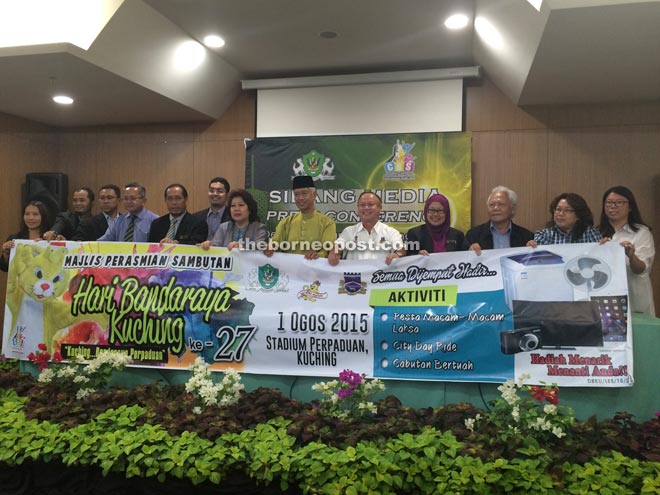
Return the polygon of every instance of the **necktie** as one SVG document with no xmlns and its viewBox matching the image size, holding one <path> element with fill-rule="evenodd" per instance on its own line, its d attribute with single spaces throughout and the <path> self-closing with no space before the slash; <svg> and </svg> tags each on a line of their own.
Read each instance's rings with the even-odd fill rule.
<svg viewBox="0 0 660 495">
<path fill-rule="evenodd" d="M 130 217 L 129 223 L 126 231 L 124 237 L 124 241 L 127 242 L 132 242 L 134 237 L 134 233 L 135 223 L 136 216 L 132 214 Z"/>
<path fill-rule="evenodd" d="M 210 240 L 213 238 L 219 227 L 221 218 L 219 212 L 210 212 L 207 217 L 208 231 L 208 239 Z"/>
<path fill-rule="evenodd" d="M 169 228 L 167 232 L 166 237 L 173 240 L 176 234 L 177 226 L 179 218 L 174 218 L 176 219 L 172 219 Z"/>
</svg>

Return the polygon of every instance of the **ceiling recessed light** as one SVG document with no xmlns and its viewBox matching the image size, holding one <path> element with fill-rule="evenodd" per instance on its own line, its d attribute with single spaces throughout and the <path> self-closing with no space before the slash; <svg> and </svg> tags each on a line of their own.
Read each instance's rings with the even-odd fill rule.
<svg viewBox="0 0 660 495">
<path fill-rule="evenodd" d="M 203 41 L 206 46 L 210 48 L 220 48 L 224 46 L 225 42 L 223 38 L 217 35 L 208 35 L 204 37 Z"/>
<path fill-rule="evenodd" d="M 198 68 L 203 63 L 206 56 L 206 49 L 199 43 L 191 39 L 180 44 L 177 48 L 174 54 L 174 64 L 175 68 L 182 72 L 189 72 Z"/>
<path fill-rule="evenodd" d="M 338 33 L 333 31 L 323 31 L 319 33 L 319 35 L 320 37 L 326 39 L 333 39 L 337 37 L 338 35 Z"/>
<path fill-rule="evenodd" d="M 462 14 L 455 14 L 445 19 L 444 25 L 449 29 L 456 30 L 465 28 L 468 25 L 469 19 L 466 15 Z"/>
<path fill-rule="evenodd" d="M 65 95 L 57 95 L 53 97 L 53 101 L 59 104 L 65 105 L 69 105 L 73 103 L 74 102 L 73 98 L 70 97 Z"/>
</svg>

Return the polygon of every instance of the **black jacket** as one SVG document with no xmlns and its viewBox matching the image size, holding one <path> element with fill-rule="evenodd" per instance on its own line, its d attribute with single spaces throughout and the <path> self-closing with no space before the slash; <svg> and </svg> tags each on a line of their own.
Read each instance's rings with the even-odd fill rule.
<svg viewBox="0 0 660 495">
<path fill-rule="evenodd" d="M 205 221 L 201 221 L 189 212 L 186 212 L 180 222 L 175 236 L 175 240 L 182 244 L 194 245 L 207 240 L 208 227 Z M 148 242 L 154 243 L 158 243 L 165 238 L 170 226 L 170 216 L 167 214 L 154 220 L 151 225 L 148 237 Z"/>
<path fill-rule="evenodd" d="M 57 214 L 55 222 L 50 230 L 62 235 L 65 239 L 69 240 L 73 239 L 79 225 L 83 221 L 88 220 L 92 217 L 88 215 L 82 217 L 75 213 L 69 211 L 65 211 Z"/>
<path fill-rule="evenodd" d="M 78 241 L 95 241 L 105 233 L 108 227 L 108 224 L 105 215 L 102 213 L 99 214 L 87 219 L 81 220 L 73 236 L 73 240 Z"/>
<path fill-rule="evenodd" d="M 482 249 L 493 249 L 493 237 L 490 228 L 490 220 L 469 230 L 465 236 L 464 245 L 465 250 L 469 249 L 470 244 L 478 243 Z M 524 247 L 528 241 L 534 239 L 534 234 L 530 231 L 513 223 L 511 224 L 510 247 Z"/>
<path fill-rule="evenodd" d="M 407 255 L 414 255 L 418 254 L 420 250 L 425 250 L 433 254 L 433 240 L 425 224 L 418 226 L 410 229 L 407 234 Z M 450 227 L 446 236 L 446 250 L 447 252 L 463 250 L 463 246 L 464 234 L 460 231 Z M 414 248 L 414 242 L 419 242 L 418 250 Z"/>
</svg>

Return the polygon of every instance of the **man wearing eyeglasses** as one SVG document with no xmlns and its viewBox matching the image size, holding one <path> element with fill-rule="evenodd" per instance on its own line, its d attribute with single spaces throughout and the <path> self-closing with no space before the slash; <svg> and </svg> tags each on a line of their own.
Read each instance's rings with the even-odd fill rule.
<svg viewBox="0 0 660 495">
<path fill-rule="evenodd" d="M 118 186 L 114 184 L 108 184 L 100 188 L 98 198 L 101 205 L 101 212 L 98 214 L 80 222 L 73 236 L 73 240 L 78 241 L 95 241 L 107 231 L 109 226 L 113 225 L 119 216 L 119 205 L 121 192 Z"/>
<path fill-rule="evenodd" d="M 136 182 L 131 182 L 124 186 L 122 199 L 126 212 L 118 218 L 113 226 L 108 228 L 105 234 L 98 239 L 98 241 L 119 242 L 148 242 L 148 236 L 151 224 L 159 215 L 146 209 L 145 206 L 147 200 L 145 187 Z"/>
<path fill-rule="evenodd" d="M 162 216 L 153 221 L 151 225 L 148 240 L 149 242 L 165 244 L 169 243 L 174 244 L 183 244 L 194 245 L 207 240 L 207 223 L 195 217 L 187 211 L 187 204 L 188 194 L 186 188 L 181 184 L 175 183 L 167 186 L 164 192 L 164 196 L 168 210 L 168 214 Z"/>
<path fill-rule="evenodd" d="M 231 220 L 229 208 L 226 208 L 226 202 L 230 188 L 229 182 L 224 177 L 215 177 L 210 180 L 208 192 L 209 207 L 196 212 L 192 215 L 197 219 L 206 222 L 208 227 L 207 240 L 212 240 L 221 223 Z"/>
<path fill-rule="evenodd" d="M 369 191 L 365 191 L 360 194 L 357 203 L 358 215 L 360 219 L 360 223 L 345 228 L 336 241 L 334 249 L 329 252 L 328 259 L 329 265 L 336 266 L 344 253 L 345 258 L 351 260 L 382 259 L 388 266 L 393 259 L 405 256 L 404 243 L 400 232 L 378 220 L 382 209 L 382 201 L 378 195 Z"/>
<path fill-rule="evenodd" d="M 304 258 L 309 260 L 328 257 L 328 251 L 332 246 L 336 238 L 336 226 L 334 220 L 315 210 L 316 191 L 312 176 L 296 176 L 293 180 L 292 188 L 295 203 L 300 211 L 281 220 L 278 224 L 275 232 L 268 246 L 263 252 L 267 257 L 271 257 L 275 251 L 286 252 L 292 254 L 303 254 Z"/>
<path fill-rule="evenodd" d="M 496 249 L 514 247 L 524 247 L 535 235 L 527 229 L 513 223 L 512 220 L 516 212 L 517 202 L 517 194 L 512 190 L 503 186 L 497 186 L 490 193 L 487 202 L 489 221 L 470 229 L 465 236 L 464 249 L 471 250 L 480 255 L 482 249 Z"/>
</svg>

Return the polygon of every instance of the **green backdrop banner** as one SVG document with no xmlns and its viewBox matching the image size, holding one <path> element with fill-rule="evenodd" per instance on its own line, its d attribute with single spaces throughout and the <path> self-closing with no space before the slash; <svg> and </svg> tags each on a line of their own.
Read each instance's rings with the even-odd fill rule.
<svg viewBox="0 0 660 495">
<path fill-rule="evenodd" d="M 382 221 L 404 233 L 411 227 L 423 222 L 423 205 L 429 195 L 438 192 L 448 197 L 452 211 L 451 225 L 464 232 L 470 227 L 471 205 L 471 133 L 426 133 L 415 134 L 272 138 L 246 141 L 246 185 L 259 203 L 259 217 L 267 224 L 270 231 L 274 231 L 277 222 L 296 209 L 291 192 L 292 177 L 299 175 L 309 175 L 314 178 L 318 196 L 317 209 L 335 219 L 338 232 L 359 221 L 356 209 L 356 199 L 363 190 L 368 189 L 378 192 L 383 201 Z"/>
</svg>

